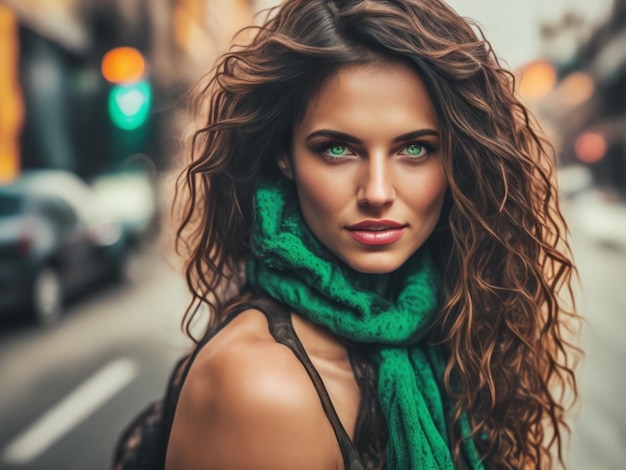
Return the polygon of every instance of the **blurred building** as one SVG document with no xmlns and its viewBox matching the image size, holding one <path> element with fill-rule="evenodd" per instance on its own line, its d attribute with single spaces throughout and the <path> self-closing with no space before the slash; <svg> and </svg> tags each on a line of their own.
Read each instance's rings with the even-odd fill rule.
<svg viewBox="0 0 626 470">
<path fill-rule="evenodd" d="M 225 47 L 235 31 L 250 23 L 255 10 L 273 3 L 248 0 L 5 0 L 0 6 L 0 168 L 0 179 L 9 180 L 21 168 L 39 167 L 68 169 L 85 177 L 116 169 L 134 155 L 145 155 L 158 168 L 166 167 L 178 148 L 179 130 L 175 121 L 185 103 L 185 91 L 207 70 L 218 53 Z M 103 72 L 103 58 L 114 48 L 126 48 L 111 67 L 116 70 L 135 59 L 133 67 L 141 72 L 130 78 L 119 74 L 115 82 Z"/>
<path fill-rule="evenodd" d="M 583 165 L 591 172 L 594 186 L 607 190 L 615 196 L 622 198 L 626 197 L 626 0 L 614 0 L 610 12 L 601 23 L 589 28 L 583 17 L 571 12 L 564 14 L 558 23 L 544 25 L 545 59 L 530 65 L 521 81 L 522 86 L 527 85 L 526 94 L 542 117 L 553 129 L 562 165 Z"/>
<path fill-rule="evenodd" d="M 566 136 L 568 145 L 563 148 L 571 160 L 575 159 L 590 166 L 597 186 L 615 191 L 626 198 L 626 0 L 616 0 L 612 14 L 606 22 L 597 29 L 586 44 L 581 48 L 573 67 L 572 73 L 578 72 L 587 74 L 593 79 L 595 91 L 591 98 L 581 105 L 580 117 L 577 121 L 563 120 L 562 132 Z"/>
</svg>

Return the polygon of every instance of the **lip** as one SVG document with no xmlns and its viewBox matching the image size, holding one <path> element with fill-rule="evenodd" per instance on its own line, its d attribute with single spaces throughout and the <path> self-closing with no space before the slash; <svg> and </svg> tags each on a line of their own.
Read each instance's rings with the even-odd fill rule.
<svg viewBox="0 0 626 470">
<path fill-rule="evenodd" d="M 347 227 L 348 230 L 370 230 L 393 229 L 399 229 L 405 227 L 406 224 L 403 224 L 392 220 L 382 219 L 380 220 L 365 220 Z"/>
<path fill-rule="evenodd" d="M 406 225 L 395 221 L 387 220 L 367 220 L 346 227 L 350 235 L 358 242 L 366 245 L 381 246 L 393 244 L 399 240 L 403 235 Z"/>
</svg>

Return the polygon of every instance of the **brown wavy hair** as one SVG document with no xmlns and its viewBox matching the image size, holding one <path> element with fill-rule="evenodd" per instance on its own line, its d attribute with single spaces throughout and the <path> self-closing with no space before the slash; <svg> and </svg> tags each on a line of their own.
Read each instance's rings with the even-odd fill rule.
<svg viewBox="0 0 626 470">
<path fill-rule="evenodd" d="M 177 200 L 182 206 L 176 246 L 187 256 L 186 276 L 193 298 L 184 320 L 188 332 L 197 309 L 208 305 L 211 326 L 219 322 L 236 299 L 242 284 L 242 266 L 250 246 L 250 234 L 254 220 L 253 199 L 258 178 L 282 178 L 275 165 L 277 155 L 289 153 L 293 126 L 303 117 L 309 101 L 325 81 L 342 67 L 380 60 L 397 60 L 410 65 L 423 79 L 441 122 L 442 152 L 449 188 L 439 226 L 427 244 L 443 267 L 445 299 L 430 336 L 431 342 L 444 344 L 449 354 L 444 385 L 455 406 L 450 425 L 455 462 L 461 467 L 459 421 L 464 410 L 472 422 L 472 436 L 490 468 L 546 468 L 557 462 L 563 464 L 566 397 L 575 399 L 577 393 L 573 365 L 578 351 L 572 343 L 577 319 L 571 291 L 573 267 L 553 179 L 553 151 L 526 108 L 515 98 L 515 77 L 502 66 L 478 27 L 438 0 L 290 0 L 268 12 L 262 25 L 245 29 L 240 37 L 246 40 L 224 54 L 196 92 L 194 111 L 202 120 L 190 144 L 190 161 L 179 179 Z"/>
</svg>

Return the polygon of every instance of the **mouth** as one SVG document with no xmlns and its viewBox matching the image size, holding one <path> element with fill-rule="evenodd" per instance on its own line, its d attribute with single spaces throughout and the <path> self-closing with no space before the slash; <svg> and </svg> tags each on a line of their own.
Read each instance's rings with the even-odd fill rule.
<svg viewBox="0 0 626 470">
<path fill-rule="evenodd" d="M 383 219 L 384 220 L 365 220 L 355 224 L 347 226 L 347 230 L 359 230 L 378 231 L 398 229 L 405 227 L 407 225 L 396 221 Z"/>
<path fill-rule="evenodd" d="M 399 240 L 403 235 L 406 225 L 395 221 L 385 220 L 367 220 L 346 227 L 350 235 L 358 242 L 367 245 L 389 245 Z"/>
</svg>

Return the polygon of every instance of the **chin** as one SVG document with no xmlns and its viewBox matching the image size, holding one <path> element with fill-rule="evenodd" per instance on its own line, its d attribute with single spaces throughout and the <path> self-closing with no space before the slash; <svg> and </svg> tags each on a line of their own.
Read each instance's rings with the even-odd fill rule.
<svg viewBox="0 0 626 470">
<path fill-rule="evenodd" d="M 344 259 L 343 261 L 350 267 L 356 271 L 365 274 L 386 274 L 394 272 L 401 267 L 408 258 L 405 258 L 397 256 L 389 256 L 389 254 L 381 253 L 372 253 L 365 255 L 361 254 L 357 259 Z"/>
</svg>

